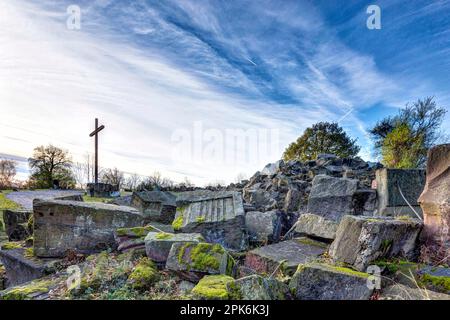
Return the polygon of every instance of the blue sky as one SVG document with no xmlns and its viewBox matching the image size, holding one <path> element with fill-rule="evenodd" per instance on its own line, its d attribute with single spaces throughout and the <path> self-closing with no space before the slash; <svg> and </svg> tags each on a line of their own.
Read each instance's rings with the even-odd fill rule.
<svg viewBox="0 0 450 320">
<path fill-rule="evenodd" d="M 279 159 L 284 148 L 308 126 L 318 121 L 338 121 L 362 147 L 361 157 L 373 161 L 372 144 L 366 132 L 380 118 L 395 113 L 408 102 L 434 95 L 438 104 L 448 109 L 450 105 L 449 79 L 450 65 L 450 1 L 143 1 L 41 1 L 7 0 L 0 3 L 0 46 L 0 107 L 2 111 L 0 141 L 0 153 L 29 158 L 35 145 L 51 143 L 69 149 L 76 161 L 83 161 L 84 155 L 92 150 L 92 142 L 87 135 L 92 128 L 95 115 L 107 126 L 101 138 L 101 165 L 145 175 L 157 170 L 176 180 L 186 177 L 200 184 L 217 180 L 230 182 L 240 173 L 250 176 L 266 163 Z M 189 135 L 198 122 L 216 138 L 229 129 L 277 130 L 277 140 L 269 151 L 249 161 L 222 162 L 207 154 L 211 149 L 205 148 L 200 161 L 174 155 L 174 135 L 179 129 Z M 368 30 L 366 7 L 376 3 L 381 9 L 381 30 Z M 81 8 L 81 30 L 68 30 L 66 7 L 75 4 Z M 222 140 L 223 154 L 250 152 L 244 147 L 231 146 Z"/>
</svg>

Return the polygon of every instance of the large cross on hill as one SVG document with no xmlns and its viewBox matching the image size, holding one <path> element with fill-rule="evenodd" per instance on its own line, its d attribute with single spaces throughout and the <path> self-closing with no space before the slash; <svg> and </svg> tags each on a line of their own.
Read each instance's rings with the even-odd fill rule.
<svg viewBox="0 0 450 320">
<path fill-rule="evenodd" d="M 92 132 L 91 132 L 89 136 L 91 137 L 95 136 L 95 184 L 99 183 L 98 182 L 98 133 L 106 127 L 104 125 L 98 126 L 98 118 L 95 118 L 95 130 Z"/>
</svg>

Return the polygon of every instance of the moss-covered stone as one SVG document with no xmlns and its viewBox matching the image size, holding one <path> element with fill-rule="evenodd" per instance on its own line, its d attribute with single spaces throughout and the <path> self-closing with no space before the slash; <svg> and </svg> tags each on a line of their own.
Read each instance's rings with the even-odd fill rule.
<svg viewBox="0 0 450 320">
<path fill-rule="evenodd" d="M 194 269 L 200 271 L 207 271 L 211 269 L 218 270 L 221 264 L 220 257 L 225 251 L 221 246 L 217 244 L 201 243 L 197 244 L 191 243 L 186 243 L 180 250 L 178 254 L 178 261 L 182 264 L 186 262 L 185 253 L 188 249 L 193 248 L 189 252 L 189 260 L 188 260 Z"/>
<path fill-rule="evenodd" d="M 5 300 L 26 300 L 31 299 L 34 295 L 38 294 L 47 293 L 52 282 L 48 280 L 37 280 L 39 281 L 34 281 L 26 285 L 20 286 L 15 287 L 8 290 L 3 294 L 1 295 L 0 299 Z"/>
<path fill-rule="evenodd" d="M 428 288 L 433 289 L 437 291 L 446 293 L 450 293 L 450 277 L 442 276 L 436 276 L 428 274 L 423 274 L 420 278 L 420 279 L 419 283 Z"/>
<path fill-rule="evenodd" d="M 22 248 L 23 244 L 22 242 L 6 242 L 1 245 L 1 249 L 4 250 L 9 250 Z"/>
<path fill-rule="evenodd" d="M 196 299 L 214 300 L 225 300 L 232 299 L 234 293 L 226 286 L 229 284 L 234 282 L 234 279 L 232 277 L 224 275 L 215 275 L 211 276 L 206 276 L 201 279 L 197 285 L 193 288 L 192 293 Z"/>
<path fill-rule="evenodd" d="M 197 223 L 201 223 L 205 222 L 205 217 L 203 216 L 198 216 L 197 218 L 196 216 L 196 221 Z"/>
<path fill-rule="evenodd" d="M 148 226 L 139 227 L 125 228 L 118 228 L 115 233 L 119 236 L 124 236 L 140 238 L 145 238 L 146 235 L 150 232 L 155 231 L 155 228 L 150 225 L 146 225 Z"/>
<path fill-rule="evenodd" d="M 159 232 L 155 237 L 160 240 L 166 239 L 170 239 L 174 236 L 172 234 L 163 232 Z"/>
<path fill-rule="evenodd" d="M 24 251 L 24 257 L 29 258 L 33 258 L 34 256 L 34 252 L 33 247 L 28 247 L 30 248 L 26 248 Z"/>
<path fill-rule="evenodd" d="M 183 219 L 183 214 L 179 214 L 173 221 L 172 224 L 173 229 L 176 231 L 180 230 L 182 228 L 184 220 Z"/>
<path fill-rule="evenodd" d="M 149 288 L 154 282 L 158 280 L 158 272 L 155 263 L 149 259 L 145 257 L 145 258 L 140 259 L 138 263 L 133 270 L 128 279 L 128 281 L 134 289 L 139 290 L 144 290 Z"/>
</svg>

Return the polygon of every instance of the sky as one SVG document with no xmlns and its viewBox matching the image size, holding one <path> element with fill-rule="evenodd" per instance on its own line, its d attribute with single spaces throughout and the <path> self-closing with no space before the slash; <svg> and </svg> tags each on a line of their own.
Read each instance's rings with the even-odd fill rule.
<svg viewBox="0 0 450 320">
<path fill-rule="evenodd" d="M 19 178 L 26 178 L 28 172 L 26 162 L 36 146 L 51 144 L 68 150 L 75 162 L 83 162 L 87 153 L 93 153 L 93 139 L 89 137 L 96 117 L 106 128 L 99 135 L 99 162 L 102 167 L 116 167 L 125 172 L 149 175 L 156 171 L 176 181 L 182 181 L 185 177 L 199 185 L 214 182 L 232 182 L 239 176 L 249 177 L 266 164 L 280 159 L 284 149 L 312 124 L 321 121 L 338 122 L 361 147 L 360 156 L 366 160 L 374 160 L 373 144 L 366 131 L 380 119 L 396 113 L 407 103 L 433 95 L 439 106 L 450 109 L 449 75 L 450 71 L 450 1 L 264 1 L 229 0 L 161 1 L 150 0 L 122 1 L 99 0 L 95 1 L 1 0 L 0 8 L 0 158 L 12 158 L 19 162 Z M 374 4 L 380 7 L 382 29 L 369 29 L 366 22 L 370 15 L 365 9 Z M 447 132 L 450 128 L 448 114 L 442 129 Z"/>
</svg>

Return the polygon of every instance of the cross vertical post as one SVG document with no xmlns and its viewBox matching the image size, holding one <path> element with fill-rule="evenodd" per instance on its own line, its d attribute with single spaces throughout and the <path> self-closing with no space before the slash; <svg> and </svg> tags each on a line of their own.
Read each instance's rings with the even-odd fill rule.
<svg viewBox="0 0 450 320">
<path fill-rule="evenodd" d="M 92 137 L 95 136 L 95 166 L 94 170 L 95 180 L 95 184 L 98 184 L 98 133 L 106 127 L 104 125 L 98 126 L 98 118 L 95 118 L 95 130 L 88 136 Z"/>
</svg>

